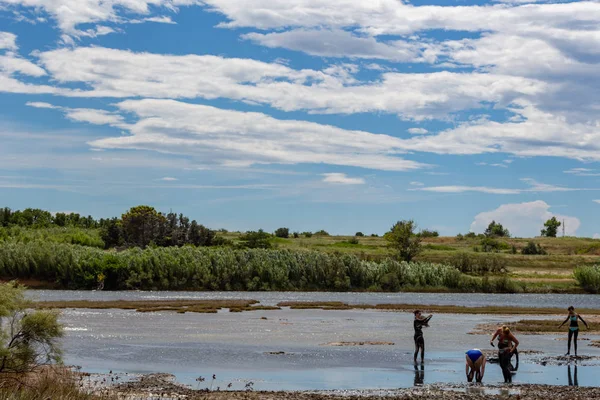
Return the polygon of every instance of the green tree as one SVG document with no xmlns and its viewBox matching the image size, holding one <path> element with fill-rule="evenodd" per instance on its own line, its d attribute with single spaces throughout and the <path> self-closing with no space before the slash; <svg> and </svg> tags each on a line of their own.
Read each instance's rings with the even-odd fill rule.
<svg viewBox="0 0 600 400">
<path fill-rule="evenodd" d="M 271 235 L 261 229 L 258 231 L 250 231 L 243 235 L 239 238 L 243 247 L 250 248 L 258 248 L 267 249 L 273 247 L 269 240 Z"/>
<path fill-rule="evenodd" d="M 384 235 L 385 240 L 388 242 L 388 246 L 395 254 L 398 259 L 409 262 L 421 252 L 421 236 L 414 234 L 417 227 L 413 220 L 402 220 L 404 221 L 399 221 L 392 226 L 391 230 Z"/>
<path fill-rule="evenodd" d="M 278 228 L 275 232 L 275 236 L 279 238 L 289 238 L 289 228 L 281 227 L 283 228 Z"/>
<path fill-rule="evenodd" d="M 502 224 L 492 221 L 488 226 L 484 233 L 486 235 L 484 236 L 493 237 L 510 237 L 510 232 L 502 226 Z"/>
<path fill-rule="evenodd" d="M 147 247 L 150 243 L 156 243 L 160 238 L 159 234 L 162 226 L 166 222 L 165 217 L 150 206 L 141 205 L 130 209 L 127 213 L 122 215 L 122 224 L 125 240 L 127 244 L 143 248 Z"/>
<path fill-rule="evenodd" d="M 105 248 L 110 248 L 123 246 L 124 242 L 124 237 L 123 230 L 121 222 L 118 218 L 112 218 L 104 223 L 104 225 L 101 230 L 101 237 L 105 244 Z"/>
<path fill-rule="evenodd" d="M 32 371 L 39 366 L 53 362 L 59 362 L 61 353 L 58 339 L 63 336 L 63 330 L 58 321 L 58 313 L 54 311 L 41 310 L 31 311 L 31 303 L 25 298 L 24 288 L 12 283 L 0 284 L 0 373 L 22 373 Z"/>
<path fill-rule="evenodd" d="M 541 236 L 550 237 L 556 237 L 558 232 L 558 228 L 562 225 L 553 215 L 553 217 L 545 222 L 544 225 L 545 228 L 541 230 Z"/>
<path fill-rule="evenodd" d="M 359 231 L 360 232 L 356 232 L 354 236 L 357 237 L 363 237 L 365 236 L 364 233 Z"/>
</svg>

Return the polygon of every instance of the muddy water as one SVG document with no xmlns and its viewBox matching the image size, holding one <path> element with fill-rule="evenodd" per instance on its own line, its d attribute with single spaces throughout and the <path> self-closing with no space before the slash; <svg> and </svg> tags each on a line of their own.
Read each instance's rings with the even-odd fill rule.
<svg viewBox="0 0 600 400">
<path fill-rule="evenodd" d="M 316 389 L 388 389 L 435 383 L 452 383 L 464 381 L 464 352 L 471 348 L 489 349 L 489 336 L 467 334 L 479 323 L 499 323 L 536 316 L 498 316 L 445 314 L 435 315 L 425 333 L 427 348 L 425 365 L 414 367 L 412 359 L 413 343 L 412 314 L 366 310 L 333 311 L 313 310 L 285 310 L 208 314 L 144 313 L 122 310 L 78 310 L 64 310 L 62 319 L 68 329 L 64 342 L 66 363 L 78 365 L 88 372 L 171 373 L 181 382 L 197 387 L 213 387 L 242 389 L 251 381 L 255 389 L 275 390 Z M 546 307 L 572 304 L 592 307 L 600 296 L 533 296 L 529 297 L 477 295 L 477 300 L 473 300 L 472 295 L 276 293 L 244 293 L 239 295 L 214 293 L 155 293 L 35 292 L 34 296 L 42 300 L 75 299 L 242 298 L 254 298 L 266 304 L 273 304 L 283 300 L 338 300 L 352 303 L 415 302 L 435 304 L 479 305 L 496 304 L 518 305 Z M 597 386 L 600 360 L 587 360 L 569 365 L 539 365 L 534 362 L 541 354 L 523 355 L 514 382 L 568 385 L 576 383 L 582 386 Z M 520 336 L 521 349 L 544 352 L 543 356 L 556 356 L 565 352 L 566 343 L 560 335 L 528 336 Z M 366 346 L 334 347 L 325 345 L 332 342 L 353 342 L 357 341 L 394 342 L 394 346 Z M 488 364 L 485 381 L 489 383 L 502 382 L 499 365 Z M 588 341 L 580 341 L 579 353 L 600 357 L 600 349 L 587 346 Z M 579 337 L 598 339 L 584 334 Z"/>
</svg>

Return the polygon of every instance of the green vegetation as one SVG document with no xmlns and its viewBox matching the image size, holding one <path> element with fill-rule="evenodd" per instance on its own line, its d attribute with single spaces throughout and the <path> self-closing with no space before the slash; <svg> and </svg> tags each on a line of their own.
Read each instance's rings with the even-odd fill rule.
<svg viewBox="0 0 600 400">
<path fill-rule="evenodd" d="M 39 272 L 23 276 L 39 276 L 26 284 L 49 287 L 70 287 L 58 278 L 60 273 L 47 274 L 42 266 L 49 263 L 60 269 L 76 268 L 79 262 L 73 264 L 68 257 L 88 252 L 89 248 L 110 249 L 105 257 L 121 257 L 119 252 L 137 247 L 146 248 L 217 247 L 222 250 L 269 249 L 306 253 L 311 250 L 323 253 L 336 260 L 350 255 L 361 261 L 382 264 L 391 256 L 399 261 L 405 260 L 454 266 L 463 274 L 495 280 L 505 275 L 529 291 L 550 292 L 600 292 L 591 278 L 574 279 L 574 268 L 600 265 L 600 240 L 566 237 L 552 237 L 552 229 L 558 225 L 550 219 L 545 226 L 550 236 L 531 239 L 511 238 L 509 233 L 501 224 L 494 221 L 488 227 L 485 234 L 470 233 L 453 237 L 440 237 L 436 231 L 425 229 L 418 232 L 414 221 L 399 221 L 383 238 L 375 234 L 366 236 L 362 231 L 350 236 L 333 236 L 323 230 L 313 233 L 307 231 L 290 233 L 288 228 L 281 228 L 270 234 L 262 230 L 243 233 L 224 230 L 212 231 L 180 214 L 162 214 L 150 207 L 140 206 L 133 208 L 119 218 L 96 220 L 76 214 L 51 214 L 42 210 L 29 209 L 14 212 L 9 209 L 0 209 L 0 248 L 5 253 L 14 244 L 31 244 L 31 248 L 55 244 L 65 244 L 68 251 L 57 248 L 58 253 L 50 255 L 51 262 L 40 259 L 35 265 L 27 264 L 29 258 L 24 254 L 11 256 L 25 261 L 17 261 L 21 270 L 26 269 Z M 102 287 L 102 275 L 85 277 L 85 285 L 74 283 L 73 287 Z M 396 287 L 394 280 L 387 279 L 372 287 Z M 110 274 L 105 274 L 106 288 L 111 288 Z M 0 276 L 6 280 L 16 276 L 9 274 Z M 166 287 L 155 283 L 144 287 Z M 188 250 L 182 250 L 182 254 L 187 254 Z M 22 246 L 20 251 L 30 247 Z"/>
<path fill-rule="evenodd" d="M 13 283 L 0 284 L 0 377 L 6 374 L 21 374 L 33 371 L 42 365 L 59 361 L 61 352 L 57 341 L 63 334 L 62 328 L 58 321 L 58 313 L 51 311 L 26 311 L 32 304 L 24 298 L 24 288 L 20 287 Z"/>
<path fill-rule="evenodd" d="M 529 241 L 525 247 L 521 250 L 521 254 L 526 255 L 546 255 L 547 253 L 545 249 L 538 243 L 532 242 L 534 241 Z"/>
<path fill-rule="evenodd" d="M 574 275 L 579 284 L 587 291 L 593 293 L 600 293 L 600 265 L 596 265 L 594 266 L 580 267 L 575 269 Z"/>
<path fill-rule="evenodd" d="M 485 236 L 490 237 L 510 237 L 510 232 L 502 226 L 502 224 L 492 221 L 488 226 L 484 233 Z"/>
<path fill-rule="evenodd" d="M 332 290 L 336 291 L 359 290 L 376 290 L 395 291 L 414 288 L 426 290 L 482 291 L 521 292 L 527 288 L 506 278 L 478 278 L 463 274 L 453 266 L 422 262 L 414 263 L 399 262 L 388 259 L 381 262 L 364 261 L 355 256 L 311 251 L 185 247 L 133 249 L 118 252 L 65 244 L 37 243 L 10 243 L 0 247 L 0 276 L 5 278 L 53 282 L 58 288 L 89 289 L 97 287 L 99 275 L 103 277 L 104 289 L 111 290 L 142 289 L 147 290 Z"/>
<path fill-rule="evenodd" d="M 409 262 L 414 258 L 422 251 L 421 244 L 422 239 L 421 236 L 416 234 L 415 231 L 417 227 L 413 220 L 409 220 L 407 221 L 399 221 L 393 225 L 389 232 L 385 234 L 384 238 L 388 243 L 389 248 L 392 250 L 393 254 L 397 259 Z"/>
<path fill-rule="evenodd" d="M 541 230 L 541 236 L 550 237 L 556 237 L 558 232 L 558 228 L 561 226 L 561 222 L 559 222 L 553 215 L 553 217 L 544 223 L 544 229 Z"/>
</svg>

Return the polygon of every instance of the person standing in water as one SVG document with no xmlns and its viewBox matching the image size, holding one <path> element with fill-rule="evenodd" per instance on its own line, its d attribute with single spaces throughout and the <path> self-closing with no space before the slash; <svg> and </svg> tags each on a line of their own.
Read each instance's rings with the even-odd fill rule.
<svg viewBox="0 0 600 400">
<path fill-rule="evenodd" d="M 477 383 L 481 383 L 485 372 L 486 358 L 480 349 L 472 349 L 466 352 L 466 373 L 468 382 L 472 382 L 474 377 L 475 377 Z"/>
<path fill-rule="evenodd" d="M 516 350 L 519 342 L 511 332 L 508 326 L 503 326 L 494 333 L 491 339 L 490 344 L 494 347 L 494 341 L 498 336 L 498 353 L 499 361 L 502 371 L 505 383 L 512 383 L 512 372 L 510 366 L 510 362 L 512 355 Z"/>
<path fill-rule="evenodd" d="M 414 361 L 416 364 L 417 360 L 417 356 L 420 349 L 421 353 L 421 363 L 425 362 L 424 361 L 424 356 L 425 346 L 423 333 L 422 329 L 424 326 L 428 326 L 428 321 L 432 318 L 432 314 L 425 318 L 422 315 L 420 310 L 414 310 L 414 332 L 415 330 L 414 339 L 415 344 Z"/>
<path fill-rule="evenodd" d="M 569 331 L 568 336 L 568 351 L 564 356 L 570 356 L 571 342 L 574 338 L 574 348 L 576 358 L 577 356 L 577 342 L 579 330 L 578 319 L 580 319 L 585 325 L 588 330 L 589 328 L 587 323 L 580 315 L 576 313 L 574 307 L 570 306 L 568 309 L 568 316 L 559 327 L 560 329 L 566 322 L 570 321 Z"/>
</svg>

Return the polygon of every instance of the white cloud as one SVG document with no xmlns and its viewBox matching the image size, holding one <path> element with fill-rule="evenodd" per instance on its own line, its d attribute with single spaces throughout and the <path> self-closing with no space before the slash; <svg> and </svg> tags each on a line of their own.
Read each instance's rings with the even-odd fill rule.
<svg viewBox="0 0 600 400">
<path fill-rule="evenodd" d="M 248 33 L 241 37 L 264 46 L 272 48 L 285 48 L 304 52 L 311 55 L 326 57 L 341 57 L 392 60 L 402 62 L 417 62 L 424 61 L 425 45 L 417 42 L 409 42 L 401 40 L 392 41 L 387 43 L 378 42 L 375 38 L 367 36 L 358 36 L 347 31 L 343 30 L 313 29 L 300 29 L 282 32 L 274 32 L 265 34 L 259 33 Z"/>
<path fill-rule="evenodd" d="M 416 181 L 414 181 L 409 183 L 411 184 L 409 185 L 414 186 L 424 186 L 424 183 Z"/>
<path fill-rule="evenodd" d="M 164 181 L 171 182 L 174 181 L 178 181 L 178 179 L 173 177 L 164 177 L 159 180 Z"/>
<path fill-rule="evenodd" d="M 454 185 L 442 186 L 424 187 L 409 189 L 415 191 L 423 191 L 445 193 L 453 193 L 476 192 L 492 194 L 515 194 L 528 193 L 551 192 L 583 191 L 592 190 L 598 190 L 600 189 L 582 188 L 571 188 L 541 183 L 529 178 L 522 178 L 520 180 L 530 186 L 527 188 L 501 188 L 481 186 L 466 186 Z"/>
<path fill-rule="evenodd" d="M 324 177 L 323 182 L 335 184 L 350 185 L 361 185 L 366 183 L 363 178 L 349 177 L 343 173 L 326 173 L 321 175 Z"/>
<path fill-rule="evenodd" d="M 515 189 L 497 188 L 481 186 L 436 186 L 434 187 L 424 187 L 416 189 L 409 189 L 412 190 L 416 190 L 432 192 L 447 193 L 453 193 L 476 192 L 494 194 L 517 194 L 521 193 L 521 189 Z"/>
<path fill-rule="evenodd" d="M 31 107 L 45 109 L 60 109 L 60 107 L 53 105 L 49 103 L 43 102 L 27 102 L 26 105 Z"/>
<path fill-rule="evenodd" d="M 45 102 L 27 102 L 26 105 L 34 108 L 57 109 L 63 111 L 67 118 L 79 122 L 86 122 L 97 125 L 104 125 L 123 126 L 123 116 L 105 110 L 80 108 L 72 108 L 56 106 Z"/>
<path fill-rule="evenodd" d="M 593 177 L 600 176 L 600 171 L 594 169 L 584 168 L 572 168 L 572 169 L 564 171 L 563 172 L 567 174 L 571 174 L 577 176 L 584 176 Z"/>
<path fill-rule="evenodd" d="M 506 104 L 519 98 L 537 95 L 545 90 L 545 84 L 534 80 L 492 74 L 439 72 L 417 74 L 388 72 L 381 75 L 381 80 L 359 83 L 350 75 L 356 70 L 342 66 L 321 71 L 305 69 L 297 70 L 275 63 L 266 63 L 254 60 L 192 55 L 180 56 L 153 54 L 95 47 L 91 48 L 60 49 L 37 54 L 41 63 L 59 83 L 84 83 L 92 90 L 70 92 L 69 96 L 108 97 L 196 98 L 227 98 L 257 104 L 265 104 L 286 111 L 306 110 L 312 113 L 343 113 L 380 112 L 394 113 L 408 119 L 446 118 L 448 114 L 466 109 L 488 107 L 490 103 Z"/>
<path fill-rule="evenodd" d="M 479 162 L 475 164 L 479 166 L 487 166 L 503 168 L 508 168 L 508 165 L 503 163 L 491 163 L 483 162 Z"/>
<path fill-rule="evenodd" d="M 408 131 L 410 134 L 419 135 L 427 134 L 428 132 L 428 130 L 423 128 L 409 128 Z"/>
<path fill-rule="evenodd" d="M 16 39 L 16 35 L 13 34 L 9 32 L 6 32 L 0 31 L 0 50 L 2 49 L 13 50 L 17 50 Z"/>
<path fill-rule="evenodd" d="M 600 239 L 600 235 L 599 233 L 595 233 L 593 236 L 593 239 Z"/>
<path fill-rule="evenodd" d="M 65 113 L 68 118 L 74 121 L 81 122 L 86 122 L 97 125 L 102 125 L 107 124 L 116 126 L 120 126 L 123 122 L 123 116 L 109 112 L 104 110 L 94 109 L 73 109 L 65 108 Z"/>
<path fill-rule="evenodd" d="M 598 200 L 592 200 L 595 202 L 599 204 L 600 204 L 600 199 Z"/>
<path fill-rule="evenodd" d="M 86 31 L 79 30 L 78 26 L 86 24 L 95 24 L 103 22 L 112 22 L 121 23 L 128 22 L 131 15 L 143 16 L 151 14 L 154 8 L 161 8 L 176 12 L 178 6 L 188 6 L 200 4 L 200 0 L 112 0 L 108 1 L 100 0 L 0 0 L 0 6 L 11 7 L 19 12 L 28 11 L 33 15 L 37 17 L 42 10 L 57 22 L 59 29 L 67 35 L 76 36 L 89 36 L 94 33 L 99 34 L 108 33 L 105 27 L 100 31 L 94 29 Z M 152 18 L 156 18 L 156 22 L 165 22 L 164 18 L 149 16 L 146 20 L 151 21 Z"/>
<path fill-rule="evenodd" d="M 193 156 L 204 161 L 207 165 L 216 164 L 231 166 L 241 166 L 278 163 L 282 164 L 315 163 L 352 166 L 372 169 L 396 171 L 414 170 L 428 167 L 428 165 L 398 157 L 401 140 L 390 136 L 359 131 L 351 131 L 310 122 L 289 120 L 278 120 L 264 114 L 227 110 L 201 105 L 190 104 L 169 100 L 146 99 L 142 100 L 127 100 L 116 105 L 121 110 L 135 115 L 139 120 L 132 124 L 122 124 L 120 119 L 116 119 L 116 126 L 129 131 L 131 135 L 99 139 L 91 143 L 92 147 L 104 149 L 138 149 Z M 68 109 L 68 114 L 72 119 L 77 109 Z M 84 109 L 87 118 L 89 110 Z"/>
<path fill-rule="evenodd" d="M 581 224 L 579 219 L 575 217 L 559 215 L 550 212 L 550 205 L 540 200 L 537 201 L 513 204 L 505 204 L 492 211 L 484 212 L 477 215 L 471 225 L 470 230 L 474 232 L 483 232 L 489 224 L 493 220 L 501 224 L 510 231 L 513 236 L 520 237 L 528 237 L 539 236 L 544 223 L 546 221 L 554 216 L 562 222 L 564 219 L 566 235 L 572 236 L 576 235 L 577 231 Z"/>
<path fill-rule="evenodd" d="M 459 154 L 506 153 L 522 156 L 552 156 L 594 161 L 600 161 L 600 122 L 578 123 L 570 123 L 559 115 L 542 111 L 527 103 L 523 103 L 521 108 L 515 106 L 509 109 L 522 117 L 519 121 L 498 122 L 485 119 L 476 121 L 466 122 L 455 128 L 444 131 L 436 135 L 429 135 L 412 138 L 406 141 L 406 148 L 415 151 L 435 152 L 441 154 Z"/>
</svg>

